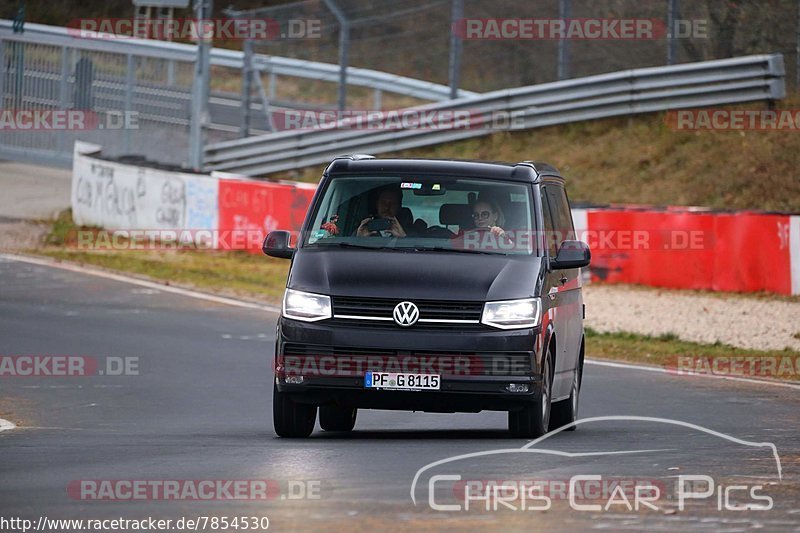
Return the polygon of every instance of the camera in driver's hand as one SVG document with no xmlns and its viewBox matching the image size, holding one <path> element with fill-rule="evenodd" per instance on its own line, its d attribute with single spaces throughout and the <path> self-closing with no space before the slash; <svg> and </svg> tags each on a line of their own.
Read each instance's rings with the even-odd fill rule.
<svg viewBox="0 0 800 533">
<path fill-rule="evenodd" d="M 376 232 L 385 231 L 389 230 L 392 226 L 392 221 L 387 218 L 374 218 L 368 222 L 366 228 L 371 232 Z"/>
</svg>

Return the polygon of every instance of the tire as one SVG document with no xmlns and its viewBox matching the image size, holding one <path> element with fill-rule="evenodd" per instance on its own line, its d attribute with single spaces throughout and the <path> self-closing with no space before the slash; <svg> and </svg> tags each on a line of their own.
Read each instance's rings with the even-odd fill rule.
<svg viewBox="0 0 800 533">
<path fill-rule="evenodd" d="M 551 408 L 552 362 L 551 349 L 546 352 L 542 380 L 542 387 L 540 387 L 539 398 L 519 411 L 509 411 L 508 418 L 509 431 L 513 437 L 524 438 L 537 438 L 545 434 L 548 429 Z"/>
<path fill-rule="evenodd" d="M 292 400 L 287 394 L 279 392 L 276 385 L 273 385 L 273 423 L 275 432 L 281 437 L 292 438 L 306 438 L 313 432 L 316 420 L 317 406 L 298 403 Z"/>
<path fill-rule="evenodd" d="M 582 364 L 574 370 L 572 386 L 570 395 L 567 399 L 554 403 L 552 407 L 549 428 L 550 431 L 556 430 L 577 420 L 579 403 L 580 386 L 582 370 Z M 577 427 L 573 425 L 564 431 L 574 431 Z"/>
<path fill-rule="evenodd" d="M 585 344 L 585 338 L 582 338 L 580 349 L 578 356 L 578 363 L 573 380 L 570 396 L 568 399 L 554 404 L 552 409 L 550 425 L 550 432 L 578 420 L 578 415 L 580 392 L 582 385 L 582 380 L 584 364 Z M 575 431 L 578 427 L 574 425 L 564 431 Z"/>
<path fill-rule="evenodd" d="M 345 408 L 337 406 L 323 406 L 319 408 L 319 418 L 321 428 L 326 431 L 351 431 L 355 425 L 357 414 L 357 408 Z"/>
</svg>

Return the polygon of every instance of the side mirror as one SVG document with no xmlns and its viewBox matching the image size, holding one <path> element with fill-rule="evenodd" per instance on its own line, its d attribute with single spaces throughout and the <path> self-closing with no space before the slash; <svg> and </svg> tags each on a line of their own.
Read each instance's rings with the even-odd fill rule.
<svg viewBox="0 0 800 533">
<path fill-rule="evenodd" d="M 291 235 L 289 231 L 279 230 L 271 231 L 265 238 L 262 247 L 263 253 L 272 257 L 290 259 L 292 258 L 295 250 L 289 246 Z"/>
<path fill-rule="evenodd" d="M 590 264 L 591 256 L 591 252 L 589 247 L 584 241 L 571 240 L 567 240 L 562 242 L 556 257 L 550 261 L 551 269 L 558 270 L 571 269 L 585 267 Z"/>
</svg>

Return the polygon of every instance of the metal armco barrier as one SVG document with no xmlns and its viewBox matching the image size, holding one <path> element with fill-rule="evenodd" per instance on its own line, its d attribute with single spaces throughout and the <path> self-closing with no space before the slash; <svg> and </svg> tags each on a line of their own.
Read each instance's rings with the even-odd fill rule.
<svg viewBox="0 0 800 533">
<path fill-rule="evenodd" d="M 782 54 L 773 54 L 631 70 L 505 90 L 412 108 L 418 111 L 440 113 L 457 110 L 468 112 L 472 119 L 469 127 L 443 126 L 432 128 L 400 129 L 371 128 L 367 126 L 354 127 L 352 120 L 342 120 L 333 128 L 291 130 L 213 144 L 206 147 L 205 161 L 208 170 L 222 170 L 255 176 L 328 162 L 334 156 L 345 153 L 384 153 L 445 143 L 490 134 L 501 129 L 490 121 L 499 117 L 517 117 L 516 130 L 631 114 L 753 101 L 772 101 L 785 98 L 785 71 Z"/>
</svg>

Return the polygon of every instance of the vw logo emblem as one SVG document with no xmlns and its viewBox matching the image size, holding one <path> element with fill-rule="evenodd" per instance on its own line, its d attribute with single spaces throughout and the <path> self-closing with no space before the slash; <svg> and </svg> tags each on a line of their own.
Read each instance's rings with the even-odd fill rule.
<svg viewBox="0 0 800 533">
<path fill-rule="evenodd" d="M 393 314 L 394 321 L 399 325 L 405 327 L 411 326 L 416 323 L 419 318 L 419 308 L 412 302 L 405 301 L 398 304 L 394 307 Z"/>
</svg>

